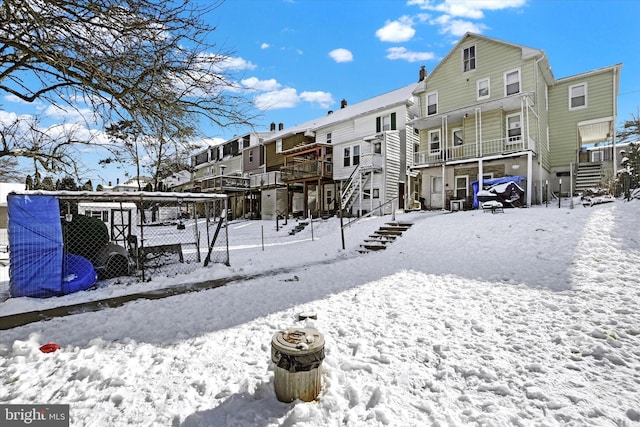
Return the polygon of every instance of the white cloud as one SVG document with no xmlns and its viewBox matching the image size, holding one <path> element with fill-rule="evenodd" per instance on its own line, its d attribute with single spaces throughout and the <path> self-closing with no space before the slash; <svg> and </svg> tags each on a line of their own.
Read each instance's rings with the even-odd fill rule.
<svg viewBox="0 0 640 427">
<path fill-rule="evenodd" d="M 435 58 L 434 53 L 430 52 L 417 52 L 409 51 L 403 47 L 395 47 L 387 49 L 387 59 L 396 60 L 404 60 L 409 62 L 413 62 L 431 60 Z"/>
<path fill-rule="evenodd" d="M 279 90 L 273 91 L 258 95 L 254 99 L 254 103 L 256 107 L 263 111 L 286 108 L 292 108 L 298 105 L 300 101 L 296 89 L 292 88 L 286 88 Z"/>
<path fill-rule="evenodd" d="M 276 79 L 260 80 L 255 77 L 251 77 L 246 79 L 241 80 L 241 83 L 246 89 L 258 91 L 274 91 L 280 89 L 281 85 L 277 81 Z"/>
<path fill-rule="evenodd" d="M 340 63 L 345 62 L 350 62 L 354 59 L 353 58 L 352 52 L 346 49 L 342 48 L 331 50 L 333 51 L 329 52 L 329 56 L 336 62 Z"/>
<path fill-rule="evenodd" d="M 387 42 L 405 42 L 411 39 L 415 34 L 415 30 L 413 27 L 413 21 L 410 17 L 404 16 L 399 19 L 394 21 L 387 21 L 384 26 L 376 31 L 376 36 L 380 41 Z"/>
<path fill-rule="evenodd" d="M 407 5 L 416 5 L 423 9 L 436 11 L 444 13 L 453 17 L 460 17 L 472 19 L 480 19 L 484 18 L 484 10 L 492 11 L 520 7 L 526 5 L 526 0 L 446 0 L 438 3 L 432 0 L 409 0 Z"/>
<path fill-rule="evenodd" d="M 270 44 L 266 43 L 262 43 L 260 47 L 260 48 L 264 50 L 264 49 L 268 49 L 270 46 Z"/>
<path fill-rule="evenodd" d="M 60 120 L 63 120 L 67 122 L 72 123 L 84 122 L 92 118 L 94 113 L 91 109 L 86 108 L 82 109 L 76 109 L 70 106 L 64 107 L 60 105 L 49 105 L 42 111 L 47 117 Z"/>
<path fill-rule="evenodd" d="M 331 94 L 331 93 L 319 91 L 310 92 L 306 91 L 300 94 L 300 99 L 301 99 L 307 102 L 319 104 L 318 105 L 323 108 L 328 108 L 335 103 Z"/>
<path fill-rule="evenodd" d="M 450 34 L 457 37 L 462 37 L 466 32 L 481 33 L 487 28 L 484 24 L 478 23 L 477 24 L 470 21 L 453 19 L 447 15 L 443 15 L 431 22 L 438 24 L 441 28 L 440 32 L 444 34 Z"/>
<path fill-rule="evenodd" d="M 226 57 L 219 61 L 220 62 L 215 63 L 215 67 L 222 70 L 252 70 L 256 68 L 256 65 L 240 57 Z"/>
</svg>

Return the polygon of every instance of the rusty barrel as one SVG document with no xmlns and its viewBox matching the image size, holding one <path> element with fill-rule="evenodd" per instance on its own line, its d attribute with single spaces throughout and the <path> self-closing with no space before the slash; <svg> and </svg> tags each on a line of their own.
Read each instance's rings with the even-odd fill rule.
<svg viewBox="0 0 640 427">
<path fill-rule="evenodd" d="M 297 399 L 308 402 L 314 400 L 318 395 L 321 389 L 321 366 L 324 359 L 324 337 L 317 330 L 308 328 L 298 328 L 280 331 L 273 336 L 272 340 L 271 357 L 275 367 L 274 387 L 277 399 L 283 402 L 291 402 Z"/>
</svg>

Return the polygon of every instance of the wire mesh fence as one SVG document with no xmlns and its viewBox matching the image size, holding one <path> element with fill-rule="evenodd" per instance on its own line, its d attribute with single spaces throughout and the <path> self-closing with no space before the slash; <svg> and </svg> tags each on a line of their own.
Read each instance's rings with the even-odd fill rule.
<svg viewBox="0 0 640 427">
<path fill-rule="evenodd" d="M 0 242 L 0 249 L 6 250 L 7 257 L 0 257 L 0 269 L 8 270 L 8 280 L 0 281 L 0 298 L 24 296 L 39 297 L 57 296 L 91 288 L 125 284 L 151 280 L 155 277 L 188 273 L 200 267 L 216 263 L 229 264 L 228 238 L 226 223 L 226 196 L 213 194 L 137 192 L 133 193 L 101 192 L 37 192 L 12 193 L 8 197 L 8 230 L 6 242 Z"/>
</svg>

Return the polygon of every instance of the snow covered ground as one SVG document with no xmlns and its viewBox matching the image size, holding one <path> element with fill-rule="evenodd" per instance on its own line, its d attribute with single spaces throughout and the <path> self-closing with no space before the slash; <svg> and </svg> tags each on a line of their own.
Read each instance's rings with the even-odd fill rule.
<svg viewBox="0 0 640 427">
<path fill-rule="evenodd" d="M 37 322 L 0 333 L 0 403 L 70 403 L 72 426 L 283 426 L 558 425 L 626 426 L 640 422 L 640 200 L 620 201 L 583 208 L 534 207 L 529 209 L 506 209 L 503 214 L 477 212 L 398 214 L 397 219 L 415 224 L 385 251 L 359 255 L 357 248 L 364 238 L 391 217 L 365 219 L 345 231 L 346 250 L 342 250 L 337 218 L 313 223 L 313 241 L 310 226 L 294 236 L 287 233 L 296 223 L 292 221 L 277 233 L 273 222 L 241 222 L 229 224 L 231 267 L 214 265 L 185 277 L 166 278 L 134 286 L 163 287 L 181 282 L 264 272 L 263 276 L 218 288 L 151 301 L 139 300 L 117 308 Z M 276 331 L 291 327 L 316 327 L 326 338 L 326 357 L 322 365 L 323 389 L 315 402 L 279 403 L 273 390 L 274 368 L 270 360 L 271 340 Z M 100 289 L 48 300 L 12 299 L 0 304 L 0 316 L 35 307 L 45 307 L 107 297 L 128 290 Z M 39 351 L 41 344 L 58 343 L 62 349 L 46 354 Z M 317 320 L 296 321 L 298 313 L 317 313 Z M 272 272 L 281 267 L 291 267 L 290 272 Z"/>
</svg>

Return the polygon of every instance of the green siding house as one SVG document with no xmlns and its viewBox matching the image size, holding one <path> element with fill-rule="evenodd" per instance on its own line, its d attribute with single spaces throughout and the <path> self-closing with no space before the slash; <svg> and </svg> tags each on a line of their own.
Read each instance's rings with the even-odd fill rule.
<svg viewBox="0 0 640 427">
<path fill-rule="evenodd" d="M 519 183 L 525 190 L 526 205 L 541 203 L 546 196 L 546 189 L 557 192 L 560 179 L 566 176 L 562 189 L 568 192 L 570 177 L 578 176 L 580 167 L 588 160 L 580 156 L 587 147 L 606 142 L 615 144 L 614 135 L 620 64 L 556 80 L 544 51 L 473 34 L 467 33 L 415 90 L 421 102 L 421 116 L 412 123 L 419 131 L 420 141 L 413 160 L 413 186 L 428 209 L 469 208 L 473 197 L 472 182 L 478 181 L 480 189 L 487 179 L 516 176 L 525 178 Z M 600 180 L 609 174 L 600 169 Z"/>
</svg>

